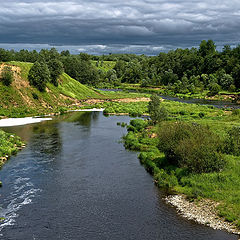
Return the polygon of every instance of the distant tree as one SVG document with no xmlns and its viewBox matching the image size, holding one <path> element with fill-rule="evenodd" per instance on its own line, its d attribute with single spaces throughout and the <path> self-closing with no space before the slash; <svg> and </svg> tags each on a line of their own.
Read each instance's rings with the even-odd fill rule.
<svg viewBox="0 0 240 240">
<path fill-rule="evenodd" d="M 167 119 L 168 115 L 168 113 L 165 107 L 163 106 L 161 106 L 161 102 L 159 97 L 155 94 L 150 97 L 150 101 L 148 105 L 148 112 L 150 116 L 150 117 L 154 124 L 156 124 L 156 123 Z"/>
<path fill-rule="evenodd" d="M 231 75 L 227 74 L 226 73 L 224 69 L 221 69 L 221 70 L 216 73 L 216 74 L 218 81 L 219 85 L 223 88 L 221 89 L 228 90 L 230 86 L 234 83 L 234 81 Z"/>
<path fill-rule="evenodd" d="M 121 78 L 123 75 L 125 71 L 126 65 L 126 63 L 122 60 L 118 60 L 120 61 L 117 61 L 114 67 L 114 69 L 116 72 L 118 78 Z"/>
<path fill-rule="evenodd" d="M 40 91 L 45 91 L 46 85 L 47 82 L 50 81 L 50 73 L 47 64 L 44 62 L 35 62 L 31 69 L 30 69 L 28 77 L 30 84 L 34 86 Z"/>
<path fill-rule="evenodd" d="M 199 52 L 202 57 L 206 57 L 207 55 L 215 53 L 216 49 L 216 47 L 213 41 L 211 40 L 205 41 L 207 40 L 204 40 L 200 43 Z"/>
<path fill-rule="evenodd" d="M 62 56 L 70 56 L 70 54 L 69 50 L 64 50 L 66 51 L 63 51 L 59 54 Z"/>
<path fill-rule="evenodd" d="M 4 66 L 1 76 L 3 84 L 6 86 L 10 86 L 13 80 L 13 75 L 12 68 L 9 66 Z"/>
<path fill-rule="evenodd" d="M 85 61 L 90 61 L 91 59 L 91 55 L 90 55 L 86 53 L 81 53 L 79 54 L 80 60 Z"/>
<path fill-rule="evenodd" d="M 221 89 L 221 87 L 216 83 L 213 83 L 209 84 L 209 92 L 210 90 L 209 94 L 213 96 L 219 93 Z"/>
<path fill-rule="evenodd" d="M 64 69 L 63 68 L 63 63 L 57 59 L 53 59 L 51 60 L 47 63 L 48 67 L 48 68 L 50 72 L 51 83 L 52 83 L 56 86 L 58 86 L 58 80 L 59 76 L 63 73 Z"/>
<path fill-rule="evenodd" d="M 232 72 L 232 76 L 234 80 L 234 83 L 237 88 L 240 88 L 240 64 L 237 64 L 234 68 Z"/>
<path fill-rule="evenodd" d="M 13 60 L 11 58 L 11 52 L 2 48 L 0 48 L 0 61 L 5 62 Z"/>
<path fill-rule="evenodd" d="M 122 82 L 131 83 L 140 83 L 143 78 L 143 73 L 141 68 L 141 64 L 137 61 L 135 60 L 133 61 L 128 63 L 128 64 L 122 77 Z"/>
</svg>

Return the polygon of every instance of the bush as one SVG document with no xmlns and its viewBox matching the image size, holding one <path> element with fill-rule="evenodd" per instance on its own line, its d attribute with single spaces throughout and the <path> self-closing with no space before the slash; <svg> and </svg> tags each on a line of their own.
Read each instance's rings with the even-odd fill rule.
<svg viewBox="0 0 240 240">
<path fill-rule="evenodd" d="M 139 131 L 145 128 L 148 124 L 148 122 L 143 120 L 144 119 L 135 119 L 130 121 L 130 125 L 129 128 L 130 126 L 134 127 L 135 131 Z"/>
<path fill-rule="evenodd" d="M 221 88 L 217 83 L 212 83 L 209 85 L 209 89 L 210 93 L 209 94 L 213 96 L 216 95 L 220 92 Z"/>
<path fill-rule="evenodd" d="M 6 86 L 10 86 L 13 80 L 13 73 L 11 67 L 7 66 L 4 66 L 1 77 L 2 79 L 3 84 Z"/>
<path fill-rule="evenodd" d="M 240 116 L 240 109 L 235 109 L 233 110 L 232 111 L 232 115 L 238 116 L 239 114 Z"/>
<path fill-rule="evenodd" d="M 225 166 L 225 161 L 222 156 L 220 152 L 222 146 L 219 137 L 208 129 L 209 128 L 193 123 L 189 123 L 177 122 L 175 123 L 170 123 L 161 125 L 158 132 L 159 140 L 159 150 L 165 153 L 165 155 L 169 162 L 169 165 L 174 165 L 183 168 L 187 168 L 191 172 L 199 173 L 208 172 L 219 171 Z"/>
<path fill-rule="evenodd" d="M 234 126 L 228 133 L 228 138 L 227 138 L 225 143 L 226 143 L 225 147 L 226 151 L 228 154 L 232 154 L 238 156 L 240 156 L 240 127 Z"/>
<path fill-rule="evenodd" d="M 166 120 L 168 117 L 168 113 L 165 107 L 161 106 L 160 103 L 161 103 L 160 99 L 157 95 L 153 95 L 149 98 L 151 99 L 148 105 L 148 112 L 154 124 L 161 121 Z"/>
</svg>

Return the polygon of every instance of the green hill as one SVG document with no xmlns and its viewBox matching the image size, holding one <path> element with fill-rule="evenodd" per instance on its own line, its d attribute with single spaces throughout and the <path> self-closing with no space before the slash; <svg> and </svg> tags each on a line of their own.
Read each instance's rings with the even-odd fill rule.
<svg viewBox="0 0 240 240">
<path fill-rule="evenodd" d="M 42 113 L 57 112 L 60 108 L 78 104 L 81 100 L 97 98 L 104 98 L 107 97 L 83 85 L 77 81 L 73 79 L 65 73 L 62 74 L 59 79 L 59 86 L 57 87 L 50 83 L 47 84 L 46 92 L 40 92 L 34 87 L 30 85 L 28 79 L 27 80 L 28 73 L 32 65 L 31 63 L 19 62 L 10 62 L 6 63 L 2 63 L 0 66 L 0 73 L 2 70 L 4 65 L 10 65 L 14 74 L 14 81 L 10 87 L 5 86 L 0 82 L 0 116 L 8 116 L 17 117 L 25 115 L 29 115 Z"/>
</svg>

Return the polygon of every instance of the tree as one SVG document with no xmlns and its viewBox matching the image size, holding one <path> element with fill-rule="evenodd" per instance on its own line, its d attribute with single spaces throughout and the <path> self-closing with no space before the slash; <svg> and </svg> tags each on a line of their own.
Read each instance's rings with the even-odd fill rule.
<svg viewBox="0 0 240 240">
<path fill-rule="evenodd" d="M 154 124 L 156 124 L 156 123 L 167 119 L 168 115 L 168 113 L 165 107 L 163 106 L 161 106 L 161 102 L 159 97 L 155 94 L 150 97 L 150 101 L 148 105 L 148 112 L 150 115 L 150 117 Z"/>
<path fill-rule="evenodd" d="M 214 96 L 214 95 L 218 94 L 221 89 L 221 87 L 216 83 L 212 83 L 210 84 L 209 85 L 210 95 Z"/>
<path fill-rule="evenodd" d="M 63 68 L 63 63 L 60 61 L 56 59 L 54 59 L 50 60 L 47 64 L 50 72 L 51 83 L 52 83 L 56 86 L 58 86 L 58 81 L 57 81 L 59 76 L 62 74 L 64 69 Z"/>
<path fill-rule="evenodd" d="M 13 80 L 13 75 L 12 68 L 9 66 L 4 66 L 1 77 L 2 79 L 3 84 L 6 86 L 10 86 Z"/>
<path fill-rule="evenodd" d="M 48 68 L 46 63 L 44 62 L 35 62 L 31 69 L 30 69 L 28 77 L 30 84 L 36 87 L 40 91 L 45 91 L 46 85 L 47 82 L 50 81 L 50 72 Z"/>
<path fill-rule="evenodd" d="M 202 57 L 208 56 L 207 55 L 215 53 L 216 49 L 216 47 L 213 41 L 211 40 L 205 41 L 207 40 L 204 40 L 200 43 L 199 52 Z"/>
</svg>

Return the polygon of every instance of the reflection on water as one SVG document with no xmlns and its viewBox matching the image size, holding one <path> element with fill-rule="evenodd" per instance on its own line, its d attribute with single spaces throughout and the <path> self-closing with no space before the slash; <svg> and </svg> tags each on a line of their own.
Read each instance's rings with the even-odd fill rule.
<svg viewBox="0 0 240 240">
<path fill-rule="evenodd" d="M 163 202 L 163 194 L 153 183 L 152 178 L 138 162 L 137 153 L 126 151 L 119 141 L 121 136 L 126 133 L 126 129 L 115 126 L 117 122 L 129 122 L 130 118 L 126 116 L 104 118 L 103 113 L 77 112 L 56 117 L 53 121 L 5 129 L 16 133 L 28 141 L 27 147 L 7 163 L 0 172 L 0 176 L 4 184 L 0 191 L 0 217 L 6 218 L 0 225 L 0 233 L 3 239 L 15 239 L 19 240 L 32 239 L 65 239 L 69 240 L 86 239 L 112 239 L 116 240 L 129 239 L 173 239 L 184 240 L 188 239 L 205 240 L 238 239 L 235 236 L 187 221 L 176 214 L 175 210 Z"/>
</svg>

